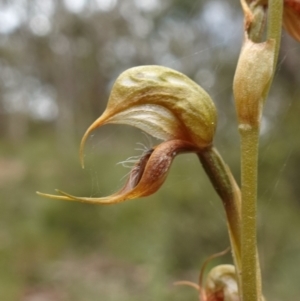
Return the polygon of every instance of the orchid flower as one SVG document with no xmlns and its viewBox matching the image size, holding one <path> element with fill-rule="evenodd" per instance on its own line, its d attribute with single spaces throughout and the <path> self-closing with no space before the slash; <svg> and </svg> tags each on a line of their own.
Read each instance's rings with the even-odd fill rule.
<svg viewBox="0 0 300 301">
<path fill-rule="evenodd" d="M 83 158 L 83 149 L 87 138 L 92 131 L 105 124 L 127 124 L 138 128 L 158 139 L 164 140 L 162 143 L 145 152 L 133 167 L 123 188 L 117 192 L 107 197 L 94 198 L 90 197 L 77 197 L 58 190 L 61 195 L 51 195 L 38 192 L 39 195 L 56 199 L 101 204 L 111 204 L 151 195 L 159 189 L 165 180 L 172 162 L 176 155 L 187 152 L 193 152 L 197 153 L 208 148 L 211 148 L 216 126 L 216 109 L 209 95 L 197 84 L 183 74 L 168 68 L 159 66 L 141 66 L 127 70 L 118 77 L 114 85 L 105 111 L 88 129 L 82 139 L 80 147 L 80 156 L 82 167 L 84 167 Z"/>
</svg>

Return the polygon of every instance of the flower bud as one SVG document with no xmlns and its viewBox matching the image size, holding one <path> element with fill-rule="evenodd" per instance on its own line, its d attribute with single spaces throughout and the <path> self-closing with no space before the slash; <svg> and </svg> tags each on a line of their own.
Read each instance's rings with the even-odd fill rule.
<svg viewBox="0 0 300 301">
<path fill-rule="evenodd" d="M 235 100 L 237 114 L 240 125 L 244 125 L 252 127 L 259 125 L 262 109 L 264 96 L 267 92 L 269 87 L 269 82 L 272 78 L 275 46 L 275 41 L 271 40 L 261 43 L 255 43 L 246 37 L 244 44 L 242 48 L 234 78 L 233 89 Z"/>
<path fill-rule="evenodd" d="M 228 301 L 240 301 L 238 287 L 236 273 L 234 265 L 224 264 L 223 265 L 219 265 L 213 268 L 209 273 L 207 277 L 204 290 L 205 290 L 206 300 L 211 301 L 225 300 Z"/>
</svg>

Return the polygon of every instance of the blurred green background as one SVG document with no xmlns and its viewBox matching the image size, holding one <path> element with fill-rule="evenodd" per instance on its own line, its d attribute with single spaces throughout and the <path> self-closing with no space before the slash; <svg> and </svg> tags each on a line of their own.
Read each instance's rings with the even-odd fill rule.
<svg viewBox="0 0 300 301">
<path fill-rule="evenodd" d="M 53 194 L 55 187 L 79 196 L 102 196 L 110 194 L 120 187 L 128 171 L 116 163 L 138 153 L 136 143 L 156 144 L 139 131 L 126 126 L 104 126 L 88 139 L 86 150 L 86 169 L 82 170 L 79 163 L 78 148 L 81 137 L 87 128 L 104 110 L 112 84 L 120 73 L 130 67 L 145 64 L 159 64 L 184 72 L 210 93 L 217 106 L 219 118 L 215 144 L 238 180 L 239 177 L 239 143 L 231 88 L 234 71 L 242 41 L 242 16 L 238 1 L 203 0 L 1 0 L 0 6 L 0 301 L 83 301 L 197 300 L 197 293 L 188 287 L 173 287 L 172 283 L 177 280 L 196 281 L 204 259 L 229 245 L 224 214 L 221 203 L 206 177 L 195 155 L 183 155 L 176 158 L 167 181 L 161 189 L 153 196 L 112 206 L 99 206 L 55 201 L 37 197 L 35 190 Z M 296 300 L 300 293 L 298 282 L 300 275 L 300 140 L 299 136 L 300 124 L 300 46 L 283 31 L 283 42 L 275 79 L 265 110 L 261 138 L 259 168 L 259 242 L 265 295 L 269 301 Z M 213 261 L 210 266 L 231 261 L 230 254 Z"/>
</svg>

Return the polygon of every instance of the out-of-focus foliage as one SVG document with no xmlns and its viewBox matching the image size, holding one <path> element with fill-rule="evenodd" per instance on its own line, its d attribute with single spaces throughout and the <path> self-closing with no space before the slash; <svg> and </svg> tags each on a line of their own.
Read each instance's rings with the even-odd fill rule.
<svg viewBox="0 0 300 301">
<path fill-rule="evenodd" d="M 172 281 L 184 279 L 195 281 L 204 258 L 227 247 L 228 241 L 223 212 L 220 201 L 207 180 L 195 156 L 184 155 L 176 159 L 169 178 L 161 190 L 152 197 L 108 207 L 59 202 L 42 199 L 35 195 L 35 190 L 52 193 L 54 188 L 59 188 L 77 195 L 107 195 L 121 186 L 120 179 L 128 172 L 116 163 L 140 152 L 134 150 L 137 142 L 149 143 L 144 136 L 128 127 L 108 126 L 99 131 L 89 140 L 86 152 L 86 170 L 81 170 L 78 158 L 78 147 L 81 136 L 92 121 L 104 111 L 112 83 L 121 72 L 130 67 L 146 64 L 158 64 L 173 68 L 188 75 L 210 93 L 218 109 L 219 120 L 216 145 L 238 178 L 239 149 L 231 86 L 242 38 L 242 16 L 238 1 L 172 0 L 16 0 L 4 1 L 0 3 L 0 256 L 0 299 L 10 301 L 49 300 L 107 300 L 111 301 L 158 300 L 196 300 L 196 293 L 189 288 L 171 287 Z M 300 104 L 300 46 L 284 33 L 278 69 L 270 97 L 266 105 L 261 145 L 259 195 L 259 234 L 265 294 L 269 300 L 294 300 L 300 293 L 297 281 L 300 262 L 299 176 L 300 156 L 299 120 Z M 218 260 L 225 262 L 231 261 L 228 256 Z"/>
</svg>

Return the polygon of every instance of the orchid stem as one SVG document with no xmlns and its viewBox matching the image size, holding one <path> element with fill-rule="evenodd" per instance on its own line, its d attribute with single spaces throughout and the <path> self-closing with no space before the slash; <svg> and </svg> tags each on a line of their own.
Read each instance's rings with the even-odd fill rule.
<svg viewBox="0 0 300 301">
<path fill-rule="evenodd" d="M 228 225 L 229 234 L 232 250 L 233 257 L 237 272 L 237 276 L 238 280 L 241 272 L 241 231 L 240 227 L 241 223 L 241 206 L 240 191 L 231 173 L 229 168 L 223 160 L 216 148 L 212 147 L 197 154 L 213 186 L 220 197 L 221 198 L 226 212 Z"/>
<path fill-rule="evenodd" d="M 264 101 L 265 101 L 268 95 L 275 74 L 278 58 L 280 47 L 282 28 L 283 6 L 283 0 L 269 0 L 268 9 L 268 14 L 267 35 L 267 39 L 274 39 L 275 41 L 275 51 L 274 55 L 273 72 L 272 78 L 269 83 L 269 85 L 265 92 L 265 95 L 263 95 Z"/>
<path fill-rule="evenodd" d="M 258 299 L 258 285 L 261 286 L 258 282 L 257 263 L 258 260 L 257 255 L 257 236 L 256 232 L 257 196 L 257 171 L 258 149 L 259 127 L 246 127 L 240 126 L 239 130 L 241 138 L 241 175 L 242 207 L 242 211 L 241 215 L 242 219 L 241 234 L 242 274 L 242 283 L 243 301 L 256 301 L 261 299 Z"/>
<path fill-rule="evenodd" d="M 268 16 L 267 37 L 269 39 L 274 39 L 276 43 L 275 48 L 274 62 L 274 66 L 277 66 L 276 65 L 278 58 L 279 51 L 281 38 L 282 26 L 283 4 L 284 0 L 269 0 Z M 272 73 L 275 73 L 275 69 L 274 67 L 274 72 Z"/>
<path fill-rule="evenodd" d="M 257 185 L 258 173 L 257 169 L 260 121 L 257 125 L 240 125 L 239 129 L 241 140 L 241 180 L 242 202 L 241 216 L 242 220 L 241 231 L 241 247 L 242 281 L 241 290 L 242 288 L 243 301 L 253 301 L 262 300 L 261 283 L 261 279 L 257 249 Z M 268 18 L 267 39 L 275 39 L 275 48 L 273 70 L 273 75 L 262 98 L 262 103 L 264 103 L 268 95 L 270 87 L 272 83 L 277 64 L 281 35 L 283 4 L 283 0 L 269 0 L 268 7 Z"/>
</svg>

